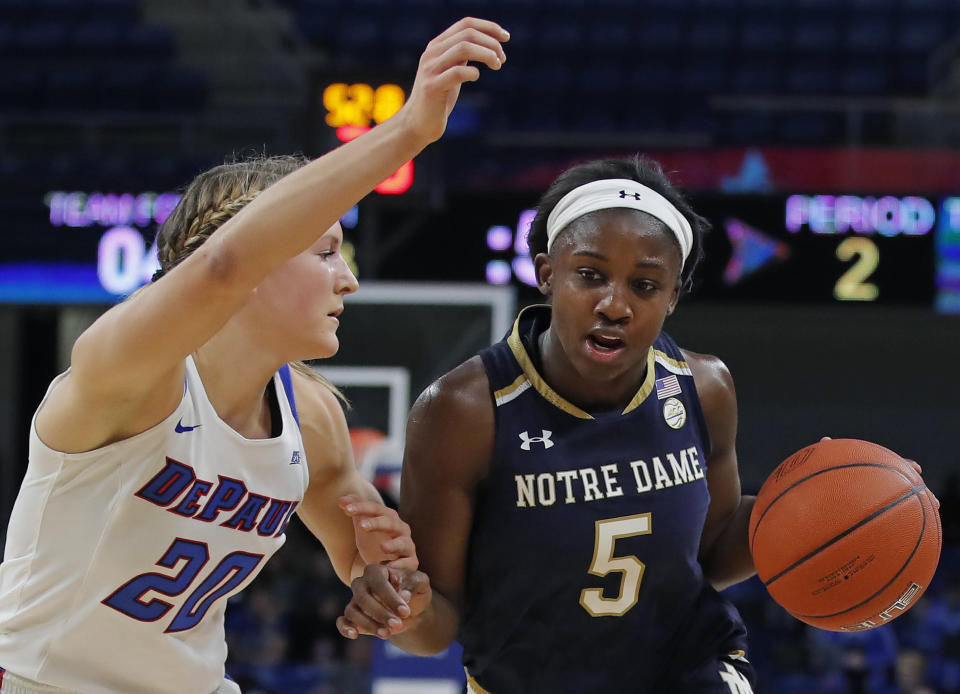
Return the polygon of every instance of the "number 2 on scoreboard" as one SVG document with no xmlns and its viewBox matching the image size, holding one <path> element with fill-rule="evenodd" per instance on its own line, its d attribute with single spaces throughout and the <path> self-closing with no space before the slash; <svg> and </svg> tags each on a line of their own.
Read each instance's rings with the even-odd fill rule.
<svg viewBox="0 0 960 694">
<path fill-rule="evenodd" d="M 622 616 L 636 604 L 644 572 L 645 566 L 636 556 L 630 555 L 619 557 L 614 556 L 614 546 L 617 539 L 647 534 L 651 533 L 651 513 L 633 515 L 595 521 L 595 547 L 592 561 L 588 570 L 590 574 L 602 577 L 614 572 L 623 573 L 618 595 L 614 598 L 604 598 L 602 588 L 586 588 L 581 591 L 580 604 L 591 616 Z"/>
<path fill-rule="evenodd" d="M 836 257 L 843 261 L 851 260 L 856 256 L 857 260 L 838 280 L 834 288 L 834 297 L 842 301 L 873 301 L 877 299 L 879 292 L 877 285 L 866 281 L 876 269 L 879 263 L 879 250 L 872 240 L 861 237 L 852 237 L 846 239 L 839 244 L 836 250 Z"/>
</svg>

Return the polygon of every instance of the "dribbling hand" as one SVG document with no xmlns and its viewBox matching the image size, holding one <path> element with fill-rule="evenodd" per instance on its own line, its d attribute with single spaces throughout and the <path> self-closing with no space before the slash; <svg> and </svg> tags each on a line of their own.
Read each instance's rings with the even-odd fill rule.
<svg viewBox="0 0 960 694">
<path fill-rule="evenodd" d="M 481 63 L 497 71 L 506 59 L 501 43 L 509 40 L 509 33 L 494 22 L 468 17 L 458 21 L 430 42 L 421 56 L 410 98 L 398 114 L 425 143 L 433 142 L 441 137 L 445 129 L 448 117 L 456 102 L 463 82 L 478 80 L 480 73 L 479 67 L 468 63 Z"/>
<path fill-rule="evenodd" d="M 336 623 L 339 632 L 346 638 L 355 639 L 360 635 L 365 634 L 387 639 L 415 625 L 419 617 L 430 605 L 432 594 L 429 578 L 422 572 L 373 564 L 365 567 L 364 574 L 352 582 L 353 597 Z"/>
<path fill-rule="evenodd" d="M 922 468 L 915 460 L 909 459 L 904 458 L 904 460 L 910 464 L 914 468 L 918 475 L 922 475 Z M 936 508 L 938 509 L 940 508 L 940 504 L 939 500 L 931 491 L 931 495 L 933 498 Z M 833 437 L 825 436 L 820 439 L 821 442 L 833 439 L 831 438 Z"/>
</svg>

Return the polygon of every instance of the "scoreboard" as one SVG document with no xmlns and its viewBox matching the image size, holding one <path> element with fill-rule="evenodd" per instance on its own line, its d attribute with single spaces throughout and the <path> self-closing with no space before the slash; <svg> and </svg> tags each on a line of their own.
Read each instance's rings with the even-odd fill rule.
<svg viewBox="0 0 960 694">
<path fill-rule="evenodd" d="M 960 312 L 960 197 L 891 196 L 808 194 L 780 195 L 730 195 L 706 194 L 692 198 L 693 208 L 711 221 L 713 228 L 705 240 L 706 257 L 695 278 L 694 299 L 771 302 L 897 304 L 933 307 L 942 312 Z M 520 206 L 514 215 L 506 211 L 484 230 L 486 260 L 484 276 L 488 282 L 535 286 L 532 263 L 527 254 L 526 235 L 535 210 Z"/>
<path fill-rule="evenodd" d="M 705 242 L 706 259 L 696 275 L 692 300 L 907 305 L 960 314 L 960 196 L 791 194 L 709 194 L 693 195 L 692 206 L 714 225 Z M 0 303 L 108 303 L 121 299 L 149 279 L 157 265 L 153 238 L 158 227 L 177 203 L 179 194 L 168 191 L 60 191 L 37 191 L 31 199 L 21 199 L 13 210 L 0 209 L 7 223 L 0 236 Z M 522 300 L 536 300 L 537 294 L 526 242 L 536 197 L 535 193 L 490 192 L 451 194 L 441 208 L 425 210 L 387 204 L 377 195 L 366 199 L 344 219 L 348 240 L 386 249 L 375 268 L 358 267 L 359 278 L 399 281 L 461 281 L 516 285 Z M 402 230 L 403 243 L 391 238 Z"/>
</svg>

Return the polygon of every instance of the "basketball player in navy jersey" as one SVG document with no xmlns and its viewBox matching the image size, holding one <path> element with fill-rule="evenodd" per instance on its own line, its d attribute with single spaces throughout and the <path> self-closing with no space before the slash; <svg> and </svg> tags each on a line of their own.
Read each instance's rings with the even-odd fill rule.
<svg viewBox="0 0 960 694">
<path fill-rule="evenodd" d="M 353 583 L 354 597 L 337 626 L 346 637 L 389 631 L 396 645 L 418 655 L 436 654 L 457 638 L 463 644 L 469 691 L 497 694 L 610 691 L 644 694 L 750 694 L 754 675 L 746 654 L 745 629 L 735 608 L 716 592 L 755 573 L 746 538 L 753 498 L 741 494 L 735 447 L 737 408 L 732 378 L 721 360 L 681 349 L 661 328 L 691 281 L 708 223 L 692 211 L 654 162 L 641 158 L 594 161 L 564 172 L 543 195 L 529 238 L 538 284 L 550 305 L 524 308 L 508 337 L 441 377 L 420 396 L 409 417 L 400 506 L 419 550 L 421 573 L 372 565 Z"/>
<path fill-rule="evenodd" d="M 283 542 L 286 525 L 295 511 L 325 546 L 336 571 L 346 583 L 372 561 L 414 569 L 418 564 L 407 526 L 381 504 L 376 491 L 354 468 L 345 418 L 332 387 L 288 368 L 296 360 L 332 356 L 339 347 L 337 331 L 345 297 L 358 286 L 341 253 L 342 233 L 337 219 L 395 170 L 441 136 L 462 84 L 479 78 L 479 63 L 498 70 L 505 58 L 500 42 L 509 36 L 495 23 L 466 18 L 432 40 L 423 54 L 409 100 L 395 117 L 310 164 L 289 156 L 219 166 L 195 178 L 157 236 L 163 276 L 104 314 L 80 336 L 73 348 L 70 369 L 53 381 L 31 424 L 28 468 L 10 520 L 0 579 L 0 694 L 237 694 L 240 688 L 225 676 L 224 605 L 253 579 Z"/>
</svg>

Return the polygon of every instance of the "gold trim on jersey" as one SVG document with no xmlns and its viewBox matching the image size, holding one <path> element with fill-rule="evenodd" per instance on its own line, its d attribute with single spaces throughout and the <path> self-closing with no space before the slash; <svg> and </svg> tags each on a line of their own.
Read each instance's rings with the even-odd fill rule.
<svg viewBox="0 0 960 694">
<path fill-rule="evenodd" d="M 561 396 L 549 386 L 536 369 L 520 338 L 519 323 L 525 312 L 542 308 L 546 305 L 535 305 L 524 308 L 518 315 L 507 342 L 523 371 L 525 378 L 537 391 L 542 397 L 555 406 L 571 415 L 581 419 L 594 419 L 594 417 Z M 621 414 L 626 414 L 637 408 L 647 398 L 654 388 L 656 356 L 655 352 L 661 354 L 664 359 L 670 359 L 668 356 L 651 348 L 648 352 L 645 380 Z M 517 389 L 523 385 L 520 377 L 503 390 Z M 685 362 L 670 360 L 676 364 L 686 366 Z M 494 395 L 501 394 L 497 390 Z M 498 398 L 497 405 L 501 404 Z"/>
<path fill-rule="evenodd" d="M 476 682 L 476 681 L 464 667 L 466 675 L 468 694 L 491 694 L 489 692 Z"/>
<path fill-rule="evenodd" d="M 505 404 L 511 401 L 527 390 L 532 385 L 527 378 L 526 374 L 521 374 L 514 382 L 507 386 L 494 392 L 495 402 L 497 407 Z"/>
<path fill-rule="evenodd" d="M 676 360 L 660 350 L 653 350 L 656 361 L 668 371 L 675 374 L 680 375 L 692 376 L 692 373 L 687 362 Z"/>
</svg>

